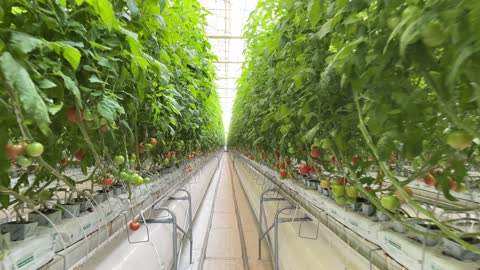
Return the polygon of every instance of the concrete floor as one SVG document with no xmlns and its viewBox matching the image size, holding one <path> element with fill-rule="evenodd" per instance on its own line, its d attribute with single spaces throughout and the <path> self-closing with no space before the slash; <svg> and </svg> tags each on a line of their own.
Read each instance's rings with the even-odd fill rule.
<svg viewBox="0 0 480 270">
<path fill-rule="evenodd" d="M 188 245 L 185 245 L 183 255 L 181 260 L 180 269 L 230 270 L 250 269 L 254 270 L 258 269 L 262 270 L 273 269 L 273 267 L 266 243 L 263 243 L 263 249 L 264 253 L 263 260 L 259 261 L 257 257 L 258 251 L 257 239 L 258 235 L 256 218 L 250 207 L 249 203 L 228 156 L 224 155 L 222 169 L 219 176 L 215 178 L 206 194 L 205 199 L 199 210 L 194 226 L 194 264 L 188 264 Z M 201 265 L 202 248 L 206 245 L 205 257 L 203 265 Z M 211 228 L 208 227 L 211 218 Z M 201 239 L 206 239 L 207 243 Z"/>
</svg>

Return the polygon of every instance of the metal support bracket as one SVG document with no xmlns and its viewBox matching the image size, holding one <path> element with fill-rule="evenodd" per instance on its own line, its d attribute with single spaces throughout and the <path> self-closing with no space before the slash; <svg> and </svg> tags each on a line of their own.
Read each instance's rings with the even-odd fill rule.
<svg viewBox="0 0 480 270">
<path fill-rule="evenodd" d="M 172 234 L 173 242 L 173 250 L 174 264 L 173 269 L 176 270 L 178 269 L 178 258 L 177 235 L 177 230 L 181 232 L 188 239 L 190 243 L 190 264 L 193 264 L 193 230 L 192 228 L 193 224 L 192 203 L 191 196 L 190 192 L 183 188 L 179 188 L 175 193 L 180 191 L 185 193 L 187 195 L 180 197 L 176 196 L 172 196 L 167 199 L 170 200 L 177 200 L 188 201 L 188 230 L 186 231 L 179 226 L 176 221 L 176 216 L 174 212 L 167 208 L 163 207 L 156 208 L 156 204 L 152 205 L 153 210 L 165 211 L 171 216 L 167 218 L 155 218 L 147 219 L 145 223 L 155 223 L 172 224 L 173 226 Z"/>
<path fill-rule="evenodd" d="M 132 244 L 148 242 L 150 241 L 149 233 L 149 229 L 145 218 L 143 214 L 143 211 L 141 211 L 140 214 L 141 220 L 144 224 L 146 228 L 147 234 L 147 240 L 133 241 L 130 238 L 130 232 L 128 226 L 129 226 L 128 224 L 127 215 L 124 213 L 122 213 L 124 218 L 127 234 L 127 237 L 130 244 Z M 137 222 L 139 221 L 137 220 L 136 220 Z"/>
<path fill-rule="evenodd" d="M 276 212 L 274 222 L 266 231 L 261 233 L 258 240 L 259 246 L 259 261 L 261 258 L 261 242 L 264 237 L 268 234 L 268 232 L 274 229 L 274 270 L 278 270 L 279 268 L 279 225 L 280 223 L 293 222 L 298 222 L 313 221 L 309 216 L 302 217 L 284 218 L 280 218 L 280 214 L 286 210 L 292 210 L 298 207 L 291 205 L 280 209 Z M 259 224 L 259 233 L 261 230 L 261 224 Z"/>
<path fill-rule="evenodd" d="M 300 222 L 313 221 L 310 217 L 306 216 L 305 217 L 281 218 L 280 215 L 283 211 L 296 209 L 297 207 L 292 205 L 284 207 L 278 210 L 275 215 L 274 223 L 265 230 L 267 231 L 263 231 L 262 224 L 263 220 L 264 204 L 265 201 L 285 201 L 285 198 L 266 198 L 265 196 L 268 192 L 277 191 L 276 187 L 265 191 L 261 194 L 260 203 L 260 207 L 258 228 L 259 234 L 258 238 L 259 252 L 259 260 L 261 260 L 262 255 L 261 242 L 267 235 L 272 229 L 275 229 L 274 240 L 274 270 L 278 270 L 278 257 L 279 259 L 278 251 L 279 247 L 278 232 L 278 226 L 280 223 L 293 222 Z"/>
<path fill-rule="evenodd" d="M 193 223 L 192 202 L 191 196 L 190 192 L 183 188 L 181 188 L 176 191 L 180 191 L 184 192 L 187 196 L 179 197 L 175 197 L 173 196 L 168 199 L 171 200 L 187 200 L 189 204 L 188 212 L 189 224 L 188 230 L 189 231 L 185 232 L 181 228 L 177 226 L 178 229 L 189 239 L 190 245 L 190 264 L 193 264 L 193 227 L 192 229 Z"/>
</svg>

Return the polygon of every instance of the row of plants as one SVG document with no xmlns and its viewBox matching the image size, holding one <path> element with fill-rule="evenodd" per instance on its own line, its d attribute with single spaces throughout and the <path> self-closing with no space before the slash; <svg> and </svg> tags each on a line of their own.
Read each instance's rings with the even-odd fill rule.
<svg viewBox="0 0 480 270">
<path fill-rule="evenodd" d="M 420 201 L 414 198 L 408 184 L 425 177 L 425 183 L 436 188 L 440 196 L 452 201 L 458 200 L 450 191 L 472 192 L 476 184 L 467 171 L 477 167 L 480 156 L 479 137 L 480 104 L 478 82 L 480 38 L 480 33 L 476 27 L 480 13 L 480 3 L 443 0 L 363 0 L 359 1 L 333 0 L 273 1 L 262 0 L 249 18 L 245 34 L 247 46 L 242 74 L 239 82 L 228 142 L 253 159 L 262 159 L 277 165 L 280 177 L 291 177 L 297 174 L 306 175 L 313 172 L 321 180 L 325 174 L 335 175 L 342 187 L 335 188 L 343 198 L 360 196 L 367 200 L 388 217 L 405 225 L 409 230 L 420 233 L 399 210 L 404 205 L 408 205 L 420 215 L 419 221 L 438 227 L 439 233 L 428 235 L 437 238 L 449 238 L 471 251 L 480 254 L 480 249 L 467 240 L 479 236 L 480 232 L 463 232 L 453 226 L 453 221 L 444 220 L 436 213 L 422 206 Z M 398 177 L 393 171 L 404 164 L 410 164 L 414 171 L 405 178 Z M 462 208 L 459 213 L 474 212 L 474 218 L 466 218 L 470 222 L 478 222 L 478 209 Z"/>
<path fill-rule="evenodd" d="M 217 58 L 211 51 L 204 28 L 207 11 L 195 0 L 13 0 L 0 1 L 0 133 L 0 166 L 0 210 L 16 210 L 18 223 L 27 223 L 18 210 L 24 207 L 32 209 L 51 201 L 58 192 L 76 193 L 80 197 L 93 197 L 92 191 L 99 188 L 109 189 L 116 184 L 124 186 L 130 191 L 130 185 L 139 185 L 150 182 L 148 175 L 162 167 L 179 166 L 180 162 L 191 160 L 222 145 L 224 139 L 220 105 L 215 86 L 215 71 L 213 62 Z M 73 170 L 82 170 L 84 180 L 74 180 L 69 173 Z M 83 183 L 92 183 L 90 192 L 79 188 Z"/>
</svg>

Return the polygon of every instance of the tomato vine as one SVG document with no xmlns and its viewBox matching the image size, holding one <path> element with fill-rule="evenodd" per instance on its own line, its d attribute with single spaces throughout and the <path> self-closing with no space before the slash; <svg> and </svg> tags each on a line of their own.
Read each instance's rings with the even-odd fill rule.
<svg viewBox="0 0 480 270">
<path fill-rule="evenodd" d="M 351 185 L 386 214 L 399 221 L 406 221 L 398 212 L 387 212 L 380 199 L 392 195 L 406 198 L 406 203 L 426 216 L 427 220 L 441 228 L 442 236 L 453 239 L 471 251 L 480 252 L 478 248 L 462 240 L 463 234 L 458 233 L 408 195 L 404 187 L 416 179 L 430 173 L 435 176 L 435 186 L 446 199 L 454 201 L 458 199 L 449 191 L 467 188 L 470 192 L 477 183 L 466 173 L 478 166 L 480 148 L 478 147 L 480 111 L 478 80 L 480 49 L 480 33 L 476 28 L 480 12 L 480 3 L 443 0 L 364 0 L 360 1 L 332 0 L 280 1 L 262 0 L 249 18 L 245 36 L 247 40 L 246 59 L 238 87 L 228 142 L 244 152 L 270 161 L 283 162 L 287 157 L 316 166 L 326 172 L 346 177 Z M 406 179 L 400 179 L 392 173 L 391 168 L 411 163 L 415 171 Z M 315 148 L 322 153 L 315 158 L 311 158 L 310 151 Z M 367 177 L 366 173 L 378 169 L 377 178 Z M 272 154 L 278 151 L 276 159 Z"/>
<path fill-rule="evenodd" d="M 147 160 L 150 165 L 160 163 L 168 153 L 173 153 L 172 165 L 195 153 L 207 152 L 221 145 L 224 137 L 220 106 L 215 86 L 215 69 L 213 63 L 216 57 L 211 51 L 204 28 L 206 24 L 205 17 L 207 13 L 196 0 L 169 1 L 161 0 L 8 0 L 0 2 L 0 127 L 0 148 L 7 149 L 11 146 L 39 142 L 45 151 L 37 157 L 22 152 L 19 157 L 8 156 L 6 152 L 0 152 L 0 201 L 3 209 L 27 201 L 37 201 L 39 192 L 57 182 L 69 186 L 72 191 L 77 189 L 76 184 L 64 171 L 79 165 L 86 176 L 87 167 L 95 167 L 94 179 L 101 187 L 104 176 L 113 175 L 119 180 L 120 171 L 146 173 L 152 166 L 143 166 Z M 21 176 L 13 187 L 11 176 L 15 161 L 24 165 L 20 170 Z M 27 176 L 33 174 L 35 179 L 30 183 Z M 123 156 L 123 163 L 113 164 L 121 159 L 116 156 Z"/>
</svg>

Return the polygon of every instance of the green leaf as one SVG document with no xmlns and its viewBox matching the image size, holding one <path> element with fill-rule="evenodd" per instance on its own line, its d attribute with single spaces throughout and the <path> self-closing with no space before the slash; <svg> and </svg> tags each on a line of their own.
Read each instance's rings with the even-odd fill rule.
<svg viewBox="0 0 480 270">
<path fill-rule="evenodd" d="M 76 4 L 79 6 L 83 4 L 84 2 L 84 0 L 75 0 Z"/>
<path fill-rule="evenodd" d="M 308 6 L 309 15 L 309 19 L 312 25 L 312 26 L 316 26 L 320 20 L 322 15 L 322 7 L 321 3 L 324 2 L 321 0 L 311 0 Z"/>
<path fill-rule="evenodd" d="M 302 141 L 306 143 L 311 143 L 311 142 L 317 133 L 320 128 L 320 124 L 319 122 L 316 126 L 311 129 L 306 133 L 302 137 Z"/>
<path fill-rule="evenodd" d="M 59 103 L 61 104 L 53 104 L 48 106 L 49 113 L 53 115 L 57 114 L 63 107 L 63 103 Z"/>
<path fill-rule="evenodd" d="M 13 186 L 13 191 L 16 191 L 14 192 L 19 193 L 20 187 L 22 184 L 26 186 L 30 185 L 29 184 L 28 179 L 28 175 L 30 175 L 26 172 L 21 175 L 21 176 L 17 181 L 14 187 Z"/>
<path fill-rule="evenodd" d="M 53 82 L 47 79 L 42 79 L 38 84 L 39 88 L 44 89 L 48 89 L 56 87 L 57 85 Z"/>
<path fill-rule="evenodd" d="M 160 29 L 164 30 L 166 26 L 166 25 L 165 21 L 163 17 L 159 15 L 154 15 L 155 18 L 159 24 L 160 28 Z"/>
<path fill-rule="evenodd" d="M 467 175 L 467 171 L 465 167 L 465 165 L 463 161 L 458 159 L 450 160 L 451 166 L 453 169 L 452 177 L 458 184 L 463 183 L 463 180 L 466 175 Z"/>
<path fill-rule="evenodd" d="M 282 104 L 279 109 L 280 114 L 282 118 L 284 118 L 288 116 L 290 112 L 289 108 L 287 104 Z"/>
<path fill-rule="evenodd" d="M 115 121 L 118 115 L 124 113 L 124 109 L 119 104 L 116 100 L 109 96 L 104 95 L 100 101 L 97 105 L 97 110 L 100 115 L 104 118 L 111 122 Z"/>
<path fill-rule="evenodd" d="M 108 0 L 85 0 L 89 5 L 93 7 L 96 13 L 100 16 L 102 20 L 108 28 L 109 30 L 114 29 L 118 29 L 119 23 L 117 19 L 115 17 L 114 11 L 111 4 Z"/>
<path fill-rule="evenodd" d="M 403 58 L 405 56 L 405 52 L 408 45 L 412 44 L 419 40 L 420 36 L 420 30 L 418 24 L 414 22 L 409 25 L 408 26 L 402 34 L 400 40 L 400 54 Z"/>
<path fill-rule="evenodd" d="M 15 60 L 9 52 L 4 52 L 0 59 L 0 65 L 7 83 L 18 97 L 22 107 L 28 117 L 33 120 L 43 133 L 47 133 L 50 122 L 47 106 L 39 94 L 35 85 L 26 69 L 19 63 Z"/>
<path fill-rule="evenodd" d="M 136 0 L 127 0 L 127 6 L 130 11 L 132 15 L 132 17 L 137 18 L 140 14 L 140 12 Z"/>
<path fill-rule="evenodd" d="M 166 95 L 165 94 L 165 98 L 169 100 L 169 106 L 173 111 L 175 113 L 181 115 L 181 112 L 179 111 L 183 110 L 183 107 L 178 103 L 176 99 L 170 96 Z"/>
<path fill-rule="evenodd" d="M 158 0 L 158 2 L 160 6 L 161 11 L 162 11 L 164 10 L 166 6 L 167 0 Z"/>
<path fill-rule="evenodd" d="M 90 83 L 97 83 L 104 84 L 104 82 L 99 79 L 96 75 L 93 75 L 88 79 Z"/>
<path fill-rule="evenodd" d="M 64 81 L 66 88 L 72 92 L 75 98 L 76 104 L 76 106 L 79 108 L 83 108 L 82 103 L 80 91 L 78 87 L 76 82 L 71 78 L 68 76 L 67 76 L 60 71 L 56 71 L 58 72 L 55 72 L 55 75 L 62 77 Z"/>
<path fill-rule="evenodd" d="M 332 23 L 333 23 L 333 19 L 334 18 L 330 19 L 324 24 L 322 26 L 319 31 L 315 34 L 316 37 L 321 40 L 322 39 L 331 31 Z"/>
<path fill-rule="evenodd" d="M 375 180 L 375 178 L 371 177 L 362 177 L 361 179 L 360 177 L 360 181 L 362 184 L 366 184 L 368 185 L 372 184 Z"/>
<path fill-rule="evenodd" d="M 451 201 L 458 201 L 458 199 L 457 199 L 450 194 L 450 183 L 446 175 L 442 174 L 438 175 L 436 177 L 438 181 L 438 185 L 439 185 L 444 194 L 445 198 Z"/>
<path fill-rule="evenodd" d="M 56 52 L 58 54 L 62 53 L 63 57 L 67 60 L 74 69 L 77 69 L 80 63 L 81 57 L 81 53 L 75 48 L 71 45 L 69 44 L 73 44 L 75 43 L 67 42 L 52 42 L 50 43 L 49 44 L 49 48 Z M 81 47 L 83 44 L 79 43 Z"/>
<path fill-rule="evenodd" d="M 81 53 L 75 48 L 68 45 L 65 45 L 63 49 L 63 55 L 64 57 L 76 71 L 80 63 L 81 59 Z"/>
<path fill-rule="evenodd" d="M 90 45 L 96 48 L 103 50 L 111 50 L 111 48 L 95 42 L 91 41 L 89 41 Z"/>
<path fill-rule="evenodd" d="M 19 32 L 13 32 L 12 35 L 11 41 L 11 46 L 17 50 L 21 52 L 26 54 L 45 44 L 45 42 L 30 35 L 25 33 Z"/>
</svg>

